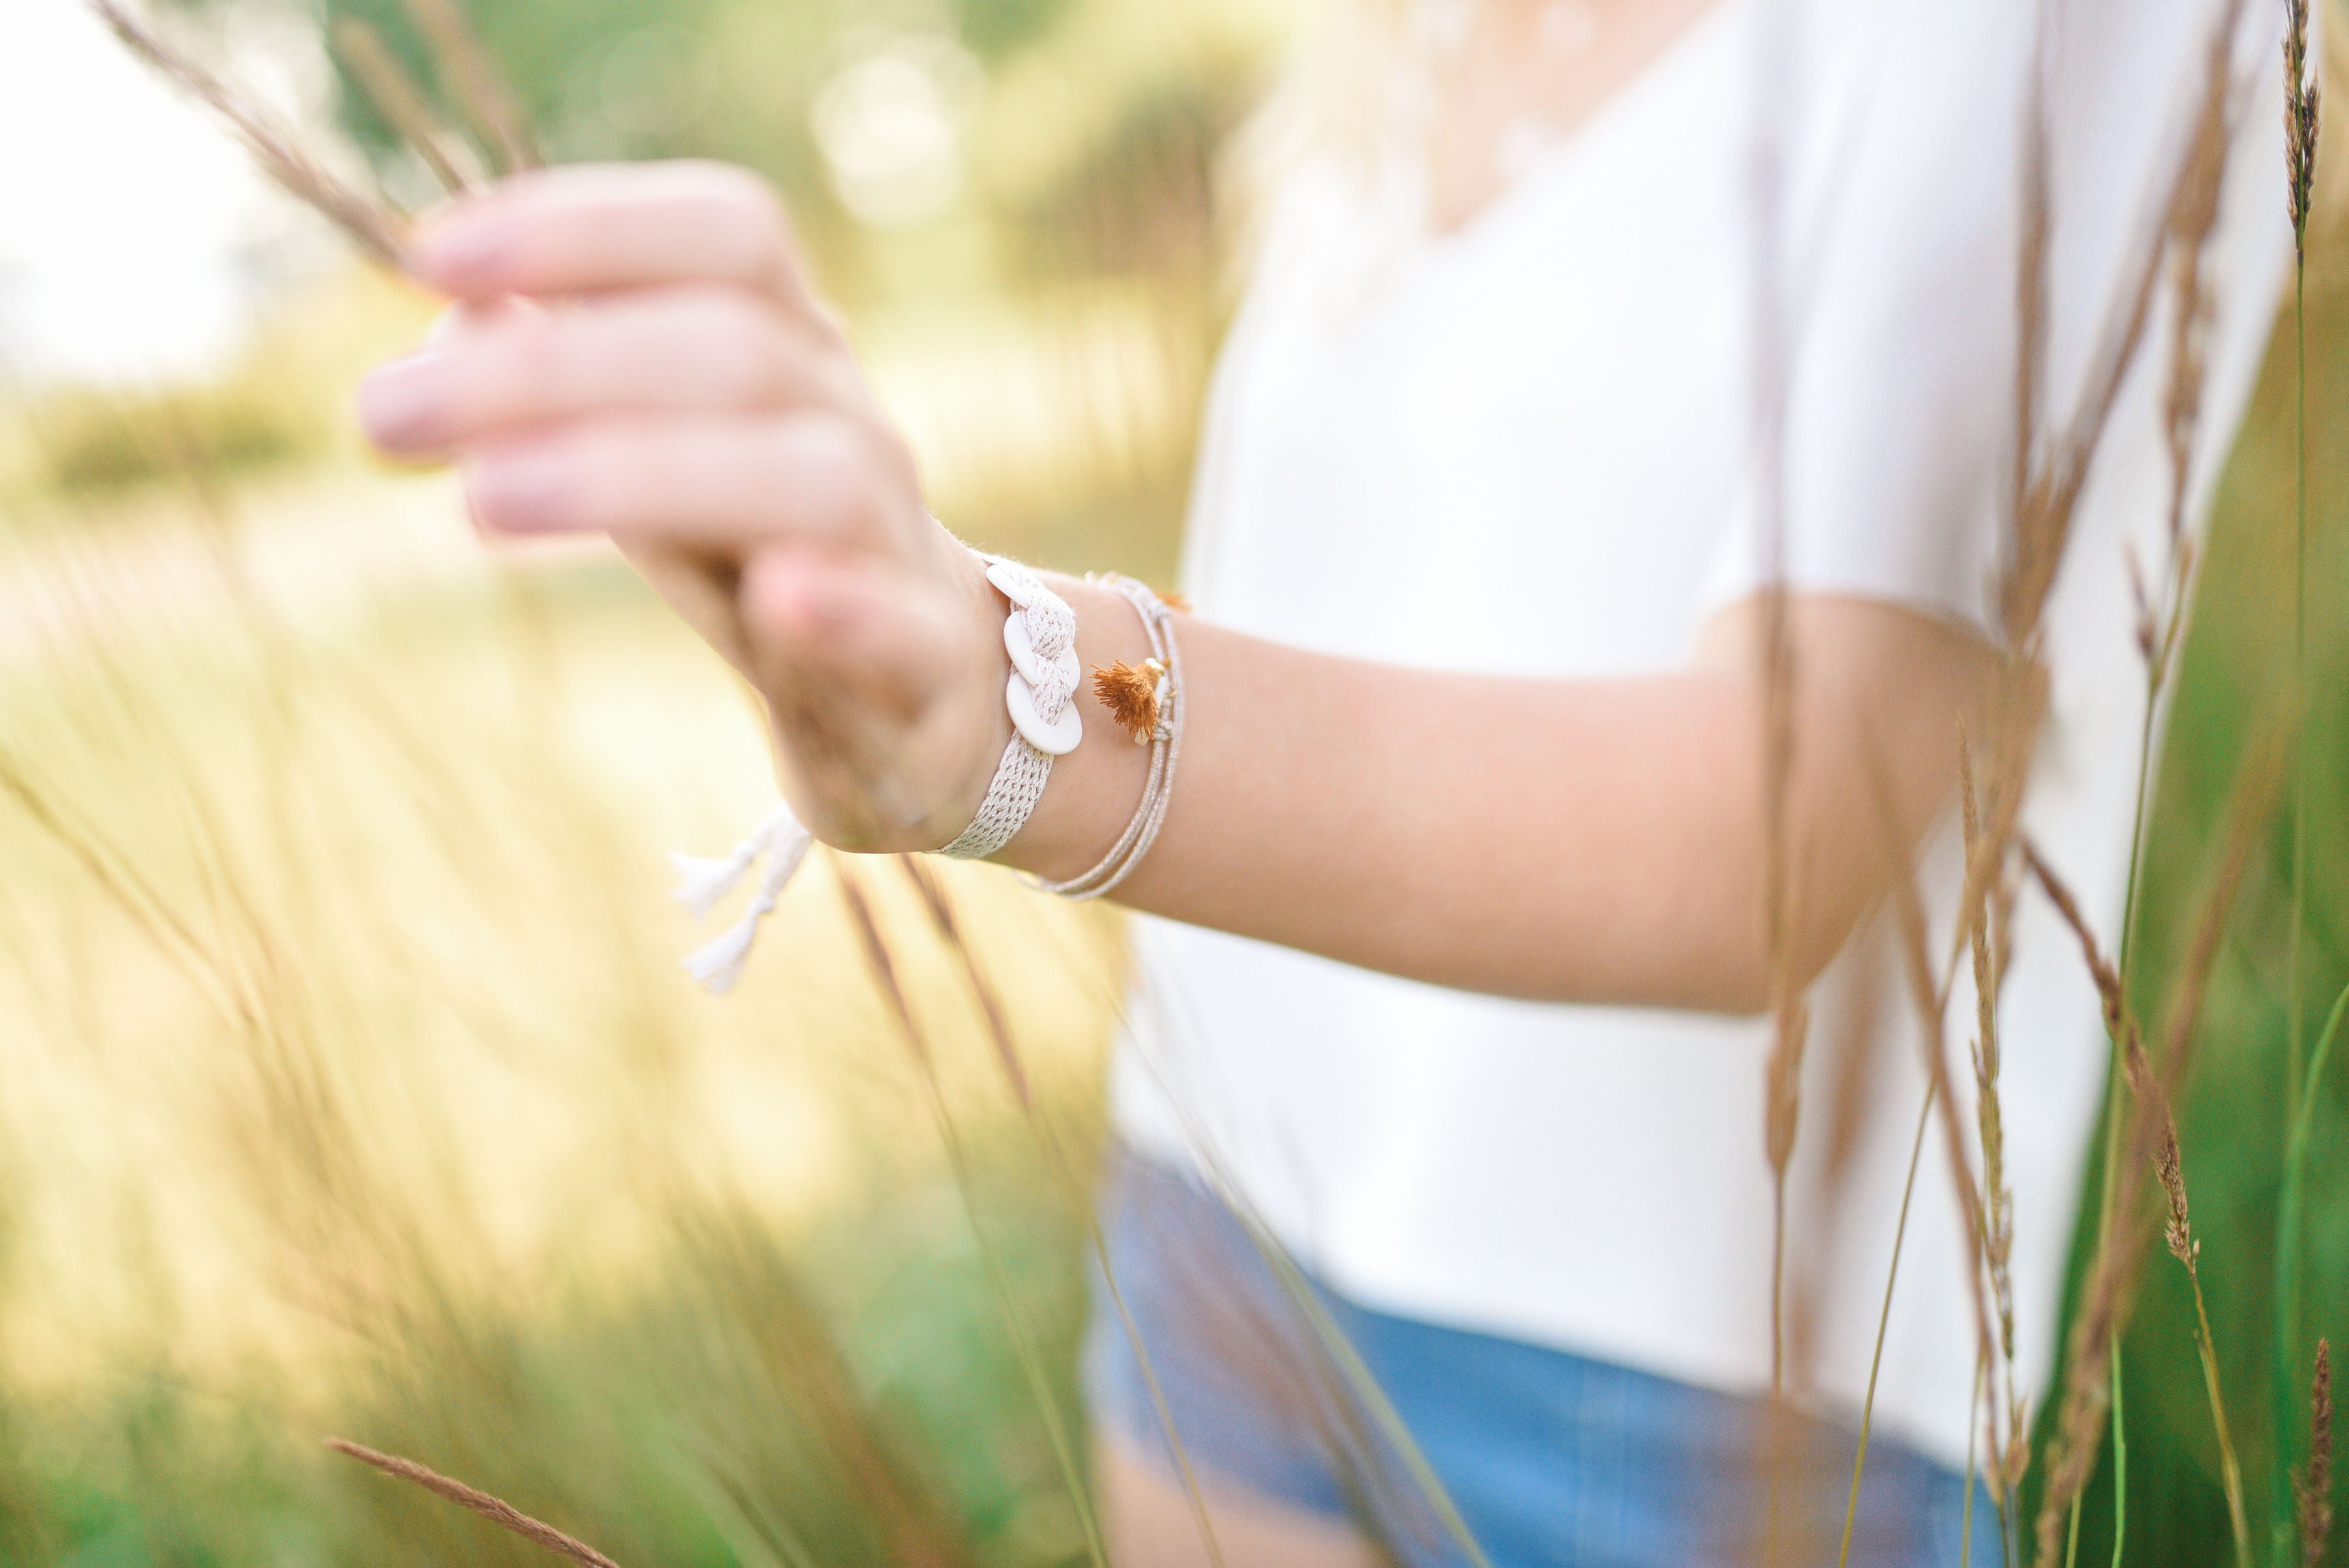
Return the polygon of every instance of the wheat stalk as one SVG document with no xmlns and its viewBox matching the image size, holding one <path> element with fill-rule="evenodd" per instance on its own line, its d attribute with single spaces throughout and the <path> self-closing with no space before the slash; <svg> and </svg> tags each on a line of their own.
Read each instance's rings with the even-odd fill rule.
<svg viewBox="0 0 2349 1568">
<path fill-rule="evenodd" d="M 452 95 L 486 145 L 500 172 L 509 174 L 538 166 L 543 161 L 510 89 L 455 0 L 406 0 L 407 10 L 434 51 L 443 89 Z"/>
<path fill-rule="evenodd" d="M 2156 720 L 2185 624 L 2196 565 L 2195 541 L 2187 529 L 2194 442 L 2200 422 L 2207 365 L 2204 347 L 2211 311 L 2203 263 L 2215 228 L 2229 140 L 2226 105 L 2231 49 L 2230 37 L 2217 35 L 2209 44 L 2209 64 L 2193 141 L 2168 207 L 2167 228 L 2173 300 L 2168 370 L 2162 399 L 2162 431 L 2169 470 L 2166 567 L 2159 595 L 2148 591 L 2141 562 L 2132 546 L 2125 556 L 2137 611 L 2136 639 L 2146 675 L 2116 971 L 2125 995 L 2133 968 L 2154 772 Z M 2116 1342 L 2110 1348 L 2107 1375 L 2113 1448 L 2114 1568 L 2122 1561 L 2127 1538 L 2127 1443 L 2121 1398 L 2121 1348 Z M 2232 1459 L 2205 1313 L 2198 1341 L 2224 1459 Z M 2109 1195 L 2118 1176 L 2120 1116 L 2109 1112 L 2103 1157 L 2104 1191 Z M 2117 1074 L 2108 1072 L 2108 1084 L 2136 1084 L 2135 1059 L 2116 1057 Z M 2240 1472 L 2229 1467 L 2230 1504 L 2240 1505 Z M 2175 1190 L 2174 1219 L 2183 1223 L 2183 1180 Z M 2199 1313 L 2201 1282 L 2190 1258 L 2180 1256 L 2190 1269 Z M 2232 1506 L 2230 1524 L 2242 1525 L 2240 1506 Z M 2175 1174 L 2175 1127 L 2168 1142 Z M 2075 1501 L 2071 1526 L 2075 1538 L 2080 1516 Z M 2121 1036 L 2112 1032 L 2107 1037 L 2117 1053 Z M 2239 1535 L 2239 1553 L 2249 1539 Z"/>
<path fill-rule="evenodd" d="M 2052 1563 L 2057 1533 L 2086 1486 L 2110 1403 L 2112 1350 L 2132 1304 L 2143 1241 L 2142 1182 L 2108 1180 L 2096 1244 L 2083 1300 L 2067 1343 L 2067 1369 L 2035 1532 L 2038 1559 Z M 2169 1105 L 2190 1065 L 2190 1049 L 2209 977 L 2256 838 L 2274 803 L 2282 770 L 2282 735 L 2271 735 L 2238 772 L 2220 860 L 2203 894 L 2193 937 L 2177 971 L 2167 1005 L 2168 1025 L 2159 1056 L 2137 1069 L 2127 1146 L 2131 1158 L 2158 1163 L 2164 1145 Z M 2116 976 L 2098 951 L 2089 964 L 2110 1027 L 2118 996 L 2123 1060 L 2134 1025 Z M 2173 1198 L 2173 1219 L 2182 1219 L 2182 1184 Z M 2247 1534 L 2238 1539 L 2239 1557 L 2249 1549 Z M 2094 949 L 2082 920 L 2074 927 Z M 2220 1443 L 2229 1443 L 2221 1418 Z"/>
<path fill-rule="evenodd" d="M 1880 1312 L 1872 1351 L 1857 1441 L 1853 1470 L 1837 1560 L 1837 1568 L 1848 1568 L 1860 1490 L 1871 1436 L 1873 1406 L 1909 1216 L 1938 1085 L 1929 1080 L 1926 1099 L 1920 1107 L 1903 1188 Z M 1970 1423 L 1968 1509 L 1971 1501 L 1971 1446 Z M 1970 1544 L 1970 1529 L 1961 1537 Z"/>
<path fill-rule="evenodd" d="M 941 940 L 954 955 L 978 1002 L 998 1058 L 1053 1174 L 1071 1190 L 1084 1211 L 1095 1261 L 1151 1399 L 1211 1568 L 1224 1568 L 1224 1554 L 1185 1444 L 1177 1427 L 1154 1362 L 1120 1282 L 1096 1204 L 1072 1168 L 1065 1149 L 1044 1120 L 1037 1115 L 1029 1082 L 999 995 L 968 941 L 943 887 L 918 856 L 895 857 L 925 902 Z"/>
<path fill-rule="evenodd" d="M 453 194 L 467 191 L 473 184 L 458 163 L 448 139 L 423 93 L 374 29 L 360 19 L 345 17 L 335 26 L 334 39 L 336 51 L 378 116 L 419 154 L 446 190 Z"/>
<path fill-rule="evenodd" d="M 1893 903 L 1912 1006 L 1919 1019 L 1931 1106 L 1943 1128 L 1946 1155 L 1967 1241 L 1969 1259 L 1979 1260 L 1983 1252 L 1982 1205 L 1949 1077 L 1945 1019 L 1947 997 L 1935 990 L 1924 909 L 1913 875 L 1901 877 L 1895 884 Z M 1991 1316 L 1981 1269 L 1969 1268 L 1968 1276 L 1976 1325 L 1978 1355 L 1988 1355 L 1992 1347 Z"/>
<path fill-rule="evenodd" d="M 2043 434 L 2043 381 L 2050 319 L 2051 157 L 2046 87 L 2055 33 L 2047 5 L 2039 6 L 2034 66 L 2026 111 L 2021 231 L 2016 277 L 2018 339 L 2015 388 L 2011 560 L 1998 588 L 2004 653 L 1994 697 L 1979 833 L 1970 847 L 1950 962 L 1953 967 L 1992 925 L 1988 903 L 2013 853 L 2022 804 L 2048 697 L 2042 624 L 2087 475 L 2124 379 L 2145 337 L 2168 258 L 2199 244 L 2216 213 L 2216 187 L 2224 167 L 2231 49 L 2242 0 L 2229 0 L 2209 32 L 2201 109 L 2189 146 L 2151 226 L 2125 266 L 2117 311 L 2106 320 L 2078 400 Z M 2106 1216 L 2092 1280 L 2104 1282 L 2074 1326 L 2075 1358 L 2037 1531 L 2040 1558 L 2054 1562 L 2055 1534 L 2093 1467 L 2097 1436 L 2108 1414 L 2111 1336 L 2127 1307 L 2127 1272 L 2106 1264 L 2116 1229 Z M 2174 440 L 2189 431 L 2199 408 L 2199 364 L 2173 379 L 2166 432 Z M 2010 1562 L 2022 1560 L 2019 1522 L 2005 1498 L 1999 1500 Z M 2015 1433 L 2008 1462 L 2016 1469 L 2028 1459 L 2019 1410 L 2010 1409 Z M 2107 1163 L 2116 1158 L 2117 1112 L 2108 1113 Z"/>
<path fill-rule="evenodd" d="M 1995 1345 L 1985 1348 L 2002 1371 L 2006 1405 L 2006 1430 L 2002 1437 L 1996 1424 L 1996 1385 L 1988 1386 L 1991 1486 L 2002 1503 L 2018 1483 L 2028 1449 L 2024 1407 L 2014 1386 L 2015 1322 L 2012 1269 L 2013 1197 L 2005 1175 L 1998 1004 L 2010 956 L 2013 890 L 2002 873 L 1990 886 L 1967 929 L 1976 1000 L 1976 1036 L 1971 1054 L 1976 1092 L 1976 1131 L 1983 1160 L 1980 1202 L 1982 1262 L 1988 1278 L 1998 1329 Z M 1960 794 L 1962 843 L 1969 861 L 1981 852 L 1984 830 L 1970 740 L 1961 734 Z"/>
<path fill-rule="evenodd" d="M 395 221 L 379 202 L 340 179 L 307 151 L 271 114 L 138 16 L 120 0 L 86 0 L 93 11 L 132 53 L 221 116 L 243 140 L 264 173 L 280 189 L 331 223 L 369 258 L 390 270 L 406 270 Z"/>
<path fill-rule="evenodd" d="M 928 1038 L 898 975 L 897 967 L 857 876 L 843 855 L 831 857 L 837 884 L 870 971 L 908 1046 L 947 1157 L 972 1233 L 1013 1341 L 1016 1353 L 1085 1537 L 1087 1554 L 1094 1568 L 1109 1568 L 1108 1552 L 1074 1443 L 1067 1429 L 1031 1332 L 998 1252 L 979 1219 L 976 1185 L 967 1150 L 947 1106 Z"/>
<path fill-rule="evenodd" d="M 2250 1538 L 2240 1468 L 2221 1393 L 2215 1345 L 2209 1326 L 2199 1268 L 2199 1242 L 2192 1235 L 2173 1100 L 2165 1084 L 2151 1071 L 2120 974 L 2102 952 L 2074 895 L 2033 845 L 2023 844 L 2025 863 L 2075 937 L 2100 996 L 2108 1034 L 2120 1047 L 2129 1086 L 2138 1101 L 2140 1119 L 2152 1133 L 2151 1165 L 2168 1208 L 2164 1237 L 2168 1250 L 2188 1271 L 2197 1310 L 2197 1347 L 2220 1456 L 2222 1478 L 2239 1568 L 2250 1568 Z"/>
<path fill-rule="evenodd" d="M 981 1012 L 989 1039 L 1009 1085 L 1023 1112 L 1032 1116 L 1035 1109 L 1030 1085 L 999 997 L 962 933 L 958 918 L 936 877 L 916 855 L 899 855 L 897 860 L 922 899 L 941 940 L 956 957 Z"/>
<path fill-rule="evenodd" d="M 2302 733 L 2293 792 L 2286 979 L 2285 1095 L 2289 1115 L 2317 1092 L 2313 1063 L 2303 1067 L 2305 991 L 2304 940 L 2309 757 L 2305 742 L 2307 663 L 2307 556 L 2305 253 L 2319 133 L 2319 92 L 2307 61 L 2308 0 L 2287 0 L 2283 50 L 2288 208 L 2293 234 L 2294 429 L 2293 682 L 2301 709 Z M 2300 1249 L 2305 1173 L 2305 1140 L 2296 1137 L 2287 1142 L 2282 1178 L 2274 1260 L 2274 1340 L 2271 1349 L 2271 1402 L 2277 1438 L 2270 1478 L 2274 1534 L 2281 1558 L 2294 1496 L 2292 1453 L 2300 1322 Z"/>
<path fill-rule="evenodd" d="M 499 1498 L 440 1474 L 414 1460 L 382 1453 L 341 1438 L 327 1438 L 325 1446 L 398 1479 L 404 1480 L 477 1514 L 538 1546 L 593 1568 L 618 1568 L 618 1564 L 595 1548 L 518 1510 Z"/>
<path fill-rule="evenodd" d="M 1764 566 L 1755 653 L 1762 680 L 1763 755 L 1760 785 L 1764 821 L 1764 932 L 1773 1040 L 1764 1069 L 1764 1151 L 1772 1180 L 1770 1322 L 1772 1397 L 1783 1397 L 1786 1379 L 1785 1275 L 1787 1176 L 1799 1127 L 1802 1070 L 1809 1021 L 1794 965 L 1797 895 L 1791 846 L 1791 788 L 1795 758 L 1795 659 L 1786 576 L 1786 423 L 1792 361 L 1781 226 L 1785 208 L 1785 128 L 1770 94 L 1758 95 L 1751 186 L 1754 244 L 1749 277 L 1754 318 L 1752 389 L 1757 428 L 1758 489 Z M 1764 1499 L 1763 1561 L 1774 1562 L 1780 1552 L 1775 1521 L 1776 1478 L 1774 1468 Z M 1765 28 L 1756 65 L 1762 75 L 1772 75 L 1784 38 Z"/>
<path fill-rule="evenodd" d="M 2322 1337 L 2317 1342 L 2310 1398 L 2310 1446 L 2307 1465 L 2293 1475 L 2294 1498 L 2302 1568 L 2317 1568 L 2323 1555 L 2332 1522 L 2332 1406 L 2329 1343 Z"/>
</svg>

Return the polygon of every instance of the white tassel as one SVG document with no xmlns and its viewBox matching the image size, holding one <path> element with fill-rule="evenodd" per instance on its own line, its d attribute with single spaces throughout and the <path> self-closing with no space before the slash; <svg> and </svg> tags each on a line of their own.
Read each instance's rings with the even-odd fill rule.
<svg viewBox="0 0 2349 1568">
<path fill-rule="evenodd" d="M 685 960 L 683 965 L 698 983 L 714 994 L 726 994 L 741 977 L 762 919 L 775 909 L 782 890 L 812 847 L 813 837 L 785 805 L 780 806 L 723 860 L 677 855 L 670 857 L 684 880 L 673 895 L 700 919 L 748 873 L 762 854 L 771 857 L 757 894 L 741 920 Z"/>
<path fill-rule="evenodd" d="M 712 858 L 673 853 L 669 859 L 682 880 L 671 896 L 688 908 L 696 919 L 706 918 L 715 904 L 736 887 L 760 857 L 784 833 L 803 831 L 787 805 L 781 805 L 766 818 L 755 831 L 737 844 L 725 858 Z"/>
<path fill-rule="evenodd" d="M 688 956 L 682 963 L 698 984 L 714 995 L 722 995 L 730 991 L 742 974 L 765 910 L 755 908 L 725 933 Z"/>
<path fill-rule="evenodd" d="M 685 906 L 696 920 L 706 918 L 717 903 L 733 889 L 749 869 L 749 860 L 732 857 L 719 859 L 672 853 L 669 858 L 681 881 L 670 896 Z"/>
<path fill-rule="evenodd" d="M 811 851 L 815 841 L 812 834 L 793 819 L 786 831 L 779 833 L 772 847 L 772 857 L 762 887 L 762 896 L 770 899 L 777 898 Z"/>
</svg>

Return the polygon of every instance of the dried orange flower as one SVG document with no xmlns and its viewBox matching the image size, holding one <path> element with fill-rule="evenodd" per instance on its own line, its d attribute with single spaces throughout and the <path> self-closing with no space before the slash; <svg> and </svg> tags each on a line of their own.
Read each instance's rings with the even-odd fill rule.
<svg viewBox="0 0 2349 1568">
<path fill-rule="evenodd" d="M 1149 659 L 1138 667 L 1120 660 L 1106 668 L 1094 667 L 1092 679 L 1096 698 L 1111 711 L 1113 720 L 1139 744 L 1147 743 L 1155 734 L 1160 716 L 1159 689 L 1165 671 L 1158 659 Z"/>
</svg>

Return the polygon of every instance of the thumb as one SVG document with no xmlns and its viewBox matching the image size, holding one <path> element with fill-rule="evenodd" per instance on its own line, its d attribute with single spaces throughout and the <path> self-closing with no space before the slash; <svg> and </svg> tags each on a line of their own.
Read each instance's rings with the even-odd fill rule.
<svg viewBox="0 0 2349 1568">
<path fill-rule="evenodd" d="M 802 546 L 775 545 L 755 552 L 744 563 L 739 589 L 740 612 L 754 670 L 763 689 L 844 721 L 860 709 L 866 723 L 851 723 L 852 733 L 880 719 L 884 727 L 912 724 L 960 677 L 981 650 L 973 647 L 973 627 L 952 597 L 912 577 L 900 567 L 874 559 L 820 555 Z"/>
</svg>

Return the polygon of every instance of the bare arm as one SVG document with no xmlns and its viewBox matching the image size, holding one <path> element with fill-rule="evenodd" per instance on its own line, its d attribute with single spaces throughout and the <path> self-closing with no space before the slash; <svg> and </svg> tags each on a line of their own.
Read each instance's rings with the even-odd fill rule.
<svg viewBox="0 0 2349 1568">
<path fill-rule="evenodd" d="M 1002 599 L 924 507 L 915 467 L 801 272 L 773 199 L 741 174 L 703 165 L 542 172 L 459 207 L 425 237 L 414 265 L 472 309 L 458 332 L 373 379 L 362 400 L 369 431 L 388 450 L 459 458 L 477 516 L 495 529 L 610 533 L 685 617 L 767 695 L 787 793 L 821 837 L 850 850 L 934 849 L 970 821 L 1007 738 Z M 1440 983 L 1525 997 L 1750 1012 L 1768 992 L 1763 712 L 1753 608 L 1717 616 L 1686 669 L 1633 680 L 1510 680 L 1407 670 L 1314 656 L 1184 618 L 1190 722 L 1164 833 L 1121 896 L 1136 907 Z M 1889 605 L 1814 597 L 1790 606 L 1798 692 L 1787 827 L 1797 898 L 1790 950 L 1798 980 L 1822 966 L 1948 800 L 1961 724 L 1990 685 L 1992 654 L 1966 633 Z M 1087 700 L 1088 742 L 1057 763 L 1040 805 L 1002 858 L 1052 876 L 1081 872 L 1117 836 L 1142 790 L 1143 754 Z M 1109 591 L 1064 579 L 1088 665 L 1143 655 L 1133 609 Z"/>
<path fill-rule="evenodd" d="M 1186 618 L 1181 624 L 1191 711 L 1178 785 L 1163 835 L 1122 896 L 1137 908 L 1441 984 L 1529 998 L 1752 1012 L 1764 1006 L 1768 986 L 1762 683 L 1754 672 L 1758 610 L 1749 603 L 1716 616 L 1687 669 L 1651 676 L 1583 680 L 1494 679 L 1390 668 L 1300 652 Z M 1945 624 L 1878 602 L 1810 597 L 1790 605 L 1798 668 L 1795 763 L 1786 822 L 1799 893 L 1792 959 L 1800 981 L 1824 965 L 1952 794 L 1961 722 L 1987 691 L 1994 662 L 1985 644 Z M 1003 858 L 1049 876 L 1074 875 L 1116 836 L 1141 789 L 1142 760 L 1097 708 L 1086 745 L 1059 764 L 1042 804 Z M 1081 611 L 1081 649 L 1092 663 L 1140 656 L 1133 613 L 1112 595 L 1060 582 Z"/>
</svg>

